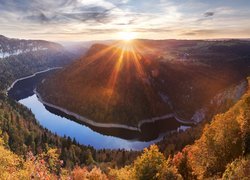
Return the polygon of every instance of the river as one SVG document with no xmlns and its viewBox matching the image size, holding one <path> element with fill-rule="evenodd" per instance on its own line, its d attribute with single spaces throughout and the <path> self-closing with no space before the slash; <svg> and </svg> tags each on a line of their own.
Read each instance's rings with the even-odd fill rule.
<svg viewBox="0 0 250 180">
<path fill-rule="evenodd" d="M 45 128 L 58 135 L 63 136 L 68 136 L 77 140 L 80 144 L 93 146 L 94 148 L 99 149 L 105 148 L 114 149 L 140 150 L 162 139 L 165 134 L 171 131 L 175 131 L 180 128 L 186 128 L 183 126 L 173 118 L 171 118 L 161 121 L 157 121 L 153 123 L 146 123 L 141 126 L 141 131 L 136 131 L 118 128 L 107 128 L 95 127 L 88 124 L 84 124 L 73 117 L 66 114 L 53 108 L 47 106 L 40 102 L 37 96 L 34 91 L 38 83 L 40 83 L 47 77 L 51 74 L 54 73 L 55 69 L 51 69 L 49 70 L 40 72 L 26 78 L 22 78 L 18 80 L 10 87 L 8 92 L 8 96 L 14 99 L 25 106 L 30 109 L 35 116 L 39 123 Z"/>
</svg>

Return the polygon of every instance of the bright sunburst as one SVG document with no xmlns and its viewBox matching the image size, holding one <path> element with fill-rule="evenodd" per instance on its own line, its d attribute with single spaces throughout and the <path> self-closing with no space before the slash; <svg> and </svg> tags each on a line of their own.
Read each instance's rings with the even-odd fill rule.
<svg viewBox="0 0 250 180">
<path fill-rule="evenodd" d="M 126 41 L 130 41 L 136 38 L 136 33 L 135 32 L 123 31 L 125 32 L 120 32 L 119 34 L 119 38 L 122 40 Z"/>
</svg>

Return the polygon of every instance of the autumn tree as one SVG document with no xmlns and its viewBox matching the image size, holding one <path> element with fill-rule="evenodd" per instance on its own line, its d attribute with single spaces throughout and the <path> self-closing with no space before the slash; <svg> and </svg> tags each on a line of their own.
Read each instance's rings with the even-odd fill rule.
<svg viewBox="0 0 250 180">
<path fill-rule="evenodd" d="M 137 180 L 151 180 L 172 179 L 182 179 L 180 174 L 178 173 L 176 168 L 169 163 L 165 158 L 163 154 L 161 153 L 156 145 L 152 145 L 148 148 L 144 149 L 144 151 L 142 155 L 137 158 L 131 166 L 126 166 L 126 167 L 119 170 L 111 170 L 110 175 L 120 180 L 134 179 Z"/>
</svg>

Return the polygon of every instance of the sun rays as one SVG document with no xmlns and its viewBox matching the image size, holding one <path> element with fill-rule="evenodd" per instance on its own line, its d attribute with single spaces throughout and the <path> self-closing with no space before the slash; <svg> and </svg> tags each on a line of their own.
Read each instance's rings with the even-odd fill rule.
<svg viewBox="0 0 250 180">
<path fill-rule="evenodd" d="M 121 92 L 119 91 L 130 91 L 129 87 L 130 83 L 134 83 L 130 81 L 134 81 L 142 83 L 143 87 L 143 93 L 147 96 L 152 93 L 152 89 L 150 84 L 148 80 L 148 76 L 146 71 L 145 68 L 145 62 L 147 61 L 141 52 L 144 52 L 146 48 L 147 49 L 150 48 L 145 46 L 138 41 L 134 40 L 135 41 L 120 41 L 116 46 L 119 50 L 117 51 L 115 63 L 114 67 L 108 81 L 107 88 L 109 92 L 109 96 L 107 96 L 106 107 L 106 112 L 107 110 L 108 112 L 110 104 L 112 106 L 110 102 L 114 103 L 116 101 L 117 97 Z M 128 87 L 125 85 L 122 86 L 126 88 L 121 90 L 121 82 L 128 85 Z"/>
<path fill-rule="evenodd" d="M 114 105 L 117 99 L 119 99 L 118 95 L 123 91 L 123 93 L 130 90 L 128 86 L 127 89 L 120 89 L 123 82 L 122 86 L 126 88 L 126 84 L 129 86 L 132 81 L 140 82 L 143 85 L 144 89 L 142 93 L 148 94 L 151 88 L 148 80 L 147 80 L 150 72 L 146 72 L 145 67 L 145 63 L 148 61 L 146 57 L 144 57 L 144 53 L 152 51 L 152 49 L 138 40 L 133 40 L 127 41 L 121 40 L 123 41 L 117 41 L 110 45 L 102 45 L 98 46 L 98 52 L 94 46 L 95 53 L 89 53 L 91 54 L 86 56 L 85 61 L 85 68 L 91 68 L 91 66 L 95 66 L 96 76 L 104 77 L 105 81 L 101 83 L 103 91 L 102 92 L 104 98 L 103 101 L 105 101 L 106 111 L 108 111 L 110 107 Z"/>
</svg>

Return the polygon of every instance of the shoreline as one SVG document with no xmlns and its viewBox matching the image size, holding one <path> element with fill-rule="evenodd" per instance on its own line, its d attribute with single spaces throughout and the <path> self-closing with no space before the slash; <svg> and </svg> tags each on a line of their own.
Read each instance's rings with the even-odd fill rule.
<svg viewBox="0 0 250 180">
<path fill-rule="evenodd" d="M 43 104 L 47 106 L 58 110 L 70 116 L 72 116 L 82 122 L 96 127 L 105 128 L 119 128 L 124 129 L 141 132 L 141 126 L 146 123 L 153 123 L 157 121 L 159 121 L 170 118 L 175 118 L 175 120 L 183 125 L 191 125 L 196 123 L 188 121 L 186 122 L 178 118 L 175 113 L 172 113 L 168 114 L 158 117 L 154 117 L 149 119 L 145 119 L 138 122 L 138 126 L 137 127 L 120 124 L 110 123 L 102 123 L 96 122 L 92 120 L 73 112 L 66 109 L 53 104 L 47 102 L 43 100 L 40 94 L 35 89 L 34 92 L 37 96 L 39 101 Z"/>
<path fill-rule="evenodd" d="M 141 132 L 141 126 L 146 123 L 152 123 L 166 119 L 173 118 L 175 118 L 175 120 L 183 125 L 191 125 L 196 123 L 194 122 L 181 120 L 175 113 L 170 113 L 162 116 L 156 117 L 151 118 L 142 120 L 138 122 L 138 126 L 137 127 L 120 124 L 110 123 L 102 123 L 96 122 L 92 120 L 78 114 L 70 111 L 66 109 L 52 104 L 44 101 L 39 93 L 38 93 L 35 88 L 34 92 L 37 96 L 39 101 L 45 105 L 56 109 L 68 115 L 72 116 L 82 122 L 96 127 L 105 128 L 118 128 L 125 129 L 133 131 Z M 6 95 L 8 95 L 8 93 L 14 86 L 19 81 L 34 77 L 35 76 L 38 74 L 47 72 L 51 70 L 60 69 L 64 68 L 62 67 L 52 67 L 54 68 L 50 68 L 40 71 L 39 71 L 31 75 L 20 78 L 15 80 L 8 88 L 6 92 Z"/>
<path fill-rule="evenodd" d="M 16 79 L 7 89 L 6 92 L 7 95 L 8 93 L 14 86 L 17 82 L 23 80 L 36 76 L 38 74 L 46 72 L 57 69 L 61 69 L 64 67 L 54 67 L 52 68 L 48 68 L 44 70 L 40 71 L 37 72 L 31 75 Z"/>
<path fill-rule="evenodd" d="M 37 96 L 39 101 L 43 104 L 52 108 L 54 108 L 66 114 L 74 117 L 80 121 L 85 122 L 83 123 L 89 124 L 96 127 L 109 128 L 119 128 L 126 129 L 134 131 L 139 131 L 141 130 L 137 127 L 134 127 L 120 124 L 108 123 L 99 123 L 82 116 L 73 112 L 69 111 L 68 110 L 63 108 L 49 103 L 44 101 L 39 93 L 38 93 L 35 88 L 34 92 Z"/>
</svg>

